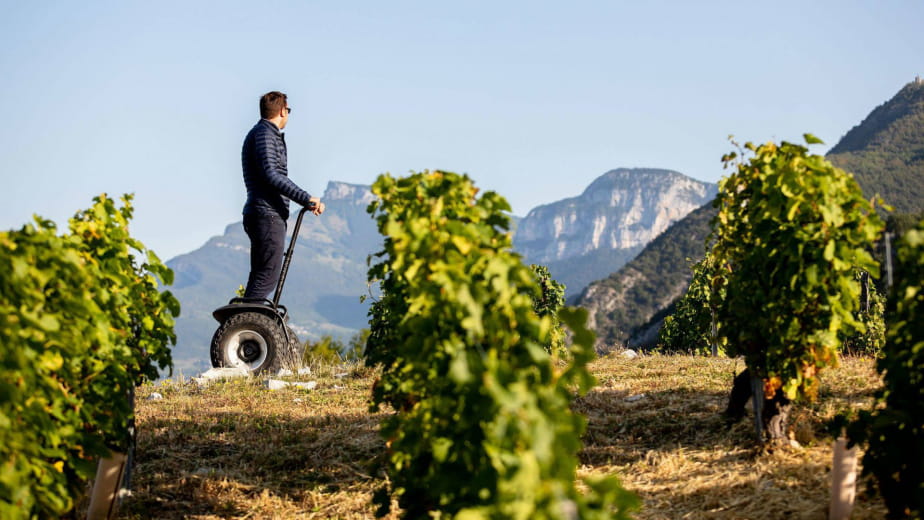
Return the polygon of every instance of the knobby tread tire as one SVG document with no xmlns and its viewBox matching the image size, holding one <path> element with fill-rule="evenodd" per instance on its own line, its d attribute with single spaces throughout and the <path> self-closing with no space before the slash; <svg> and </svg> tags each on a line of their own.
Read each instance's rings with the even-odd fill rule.
<svg viewBox="0 0 924 520">
<path fill-rule="evenodd" d="M 211 362 L 213 367 L 235 366 L 232 360 L 225 357 L 225 344 L 241 331 L 248 330 L 260 335 L 266 343 L 266 359 L 260 366 L 253 370 L 253 374 L 275 374 L 290 355 L 290 348 L 287 344 L 285 335 L 278 321 L 270 316 L 255 312 L 243 312 L 230 317 L 221 324 L 213 336 L 210 349 Z"/>
<path fill-rule="evenodd" d="M 290 327 L 288 327 L 289 337 L 290 338 L 289 347 L 285 361 L 285 365 L 286 365 L 295 369 L 299 368 L 303 365 L 304 347 L 298 338 L 294 330 Z"/>
</svg>

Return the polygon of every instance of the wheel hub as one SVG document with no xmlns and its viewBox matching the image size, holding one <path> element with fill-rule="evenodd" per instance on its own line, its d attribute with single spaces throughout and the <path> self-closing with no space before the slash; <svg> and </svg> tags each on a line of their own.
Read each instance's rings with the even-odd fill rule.
<svg viewBox="0 0 924 520">
<path fill-rule="evenodd" d="M 251 371 L 256 371 L 267 361 L 268 347 L 267 340 L 260 334 L 253 330 L 241 330 L 230 337 L 224 347 L 226 355 L 226 359 L 230 360 L 231 365 L 245 368 Z"/>
<path fill-rule="evenodd" d="M 257 359 L 260 355 L 261 351 L 260 345 L 255 341 L 251 340 L 247 340 L 242 342 L 238 350 L 238 356 L 243 362 L 250 363 Z"/>
</svg>

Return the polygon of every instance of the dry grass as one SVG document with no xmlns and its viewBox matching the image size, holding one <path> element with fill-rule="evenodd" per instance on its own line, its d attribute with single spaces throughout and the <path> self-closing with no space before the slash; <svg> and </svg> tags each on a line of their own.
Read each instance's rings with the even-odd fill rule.
<svg viewBox="0 0 924 520">
<path fill-rule="evenodd" d="M 139 393 L 138 414 L 139 437 L 132 498 L 123 505 L 121 518 L 259 519 L 374 518 L 371 495 L 383 480 L 377 462 L 385 447 L 376 432 L 381 417 L 367 413 L 367 399 L 374 374 L 358 369 L 338 379 L 335 369 L 314 376 L 320 385 L 313 391 L 287 389 L 269 392 L 254 380 L 216 384 L 202 390 L 175 381 L 144 389 Z M 819 402 L 795 407 L 795 437 L 802 446 L 768 451 L 755 448 L 750 419 L 728 428 L 719 414 L 724 408 L 734 369 L 744 368 L 733 360 L 667 356 L 642 357 L 631 361 L 611 355 L 595 362 L 592 368 L 601 384 L 575 406 L 589 419 L 580 475 L 617 472 L 626 487 L 638 493 L 645 503 L 637 518 L 666 519 L 691 518 L 825 518 L 830 485 L 831 437 L 824 433 L 824 422 L 846 407 L 868 406 L 879 382 L 870 359 L 845 359 L 841 368 L 825 373 Z M 853 518 L 883 518 L 885 513 L 881 500 L 868 496 L 861 485 Z M 146 400 L 154 390 L 166 396 L 161 400 Z"/>
<path fill-rule="evenodd" d="M 846 407 L 868 406 L 879 381 L 870 359 L 844 359 L 841 368 L 823 374 L 823 386 L 818 403 L 796 406 L 793 414 L 794 436 L 801 446 L 769 451 L 755 447 L 752 417 L 728 428 L 719 412 L 724 410 L 734 371 L 743 369 L 742 363 L 725 359 L 655 356 L 630 361 L 613 358 L 600 359 L 594 367 L 601 384 L 576 406 L 589 420 L 582 460 L 584 473 L 617 472 L 626 486 L 642 496 L 645 505 L 637 518 L 825 518 L 829 496 L 832 438 L 825 433 L 824 423 Z M 868 497 L 863 486 L 852 518 L 883 518 L 885 511 L 880 500 Z"/>
</svg>

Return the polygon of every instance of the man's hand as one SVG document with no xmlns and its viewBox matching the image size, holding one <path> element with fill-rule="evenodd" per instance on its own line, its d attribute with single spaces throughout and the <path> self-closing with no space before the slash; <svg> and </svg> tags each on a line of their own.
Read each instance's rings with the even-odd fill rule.
<svg viewBox="0 0 924 520">
<path fill-rule="evenodd" d="M 325 204 L 317 197 L 309 197 L 308 207 L 313 215 L 320 216 L 324 212 L 325 208 Z"/>
</svg>

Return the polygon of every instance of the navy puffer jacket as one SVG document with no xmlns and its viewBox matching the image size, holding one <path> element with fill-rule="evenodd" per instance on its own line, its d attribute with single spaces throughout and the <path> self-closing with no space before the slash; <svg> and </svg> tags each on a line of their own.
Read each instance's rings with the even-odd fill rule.
<svg viewBox="0 0 924 520">
<path fill-rule="evenodd" d="M 311 196 L 288 178 L 287 167 L 287 150 L 283 134 L 277 126 L 268 120 L 261 119 L 250 131 L 245 138 L 242 149 L 242 164 L 244 181 L 247 192 L 247 199 L 243 209 L 243 214 L 258 214 L 275 213 L 284 219 L 288 219 L 290 199 L 303 206 L 307 205 Z"/>
</svg>

